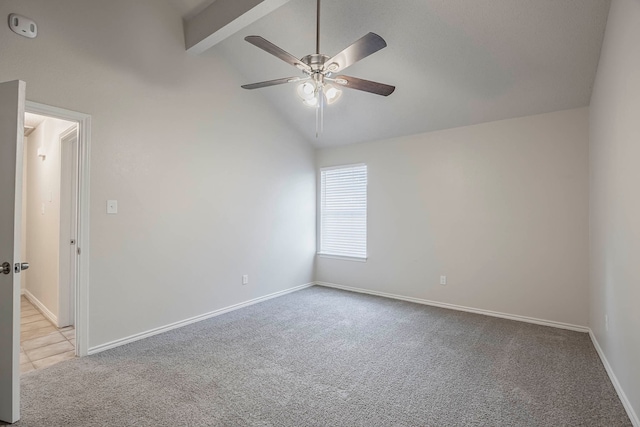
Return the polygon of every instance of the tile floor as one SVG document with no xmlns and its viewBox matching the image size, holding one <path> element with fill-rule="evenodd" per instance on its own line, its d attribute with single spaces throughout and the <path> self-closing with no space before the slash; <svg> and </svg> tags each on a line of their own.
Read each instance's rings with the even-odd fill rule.
<svg viewBox="0 0 640 427">
<path fill-rule="evenodd" d="M 20 363 L 22 373 L 47 367 L 62 361 L 75 357 L 75 331 L 73 326 L 58 329 L 47 319 L 23 296 L 21 300 L 21 334 Z"/>
</svg>

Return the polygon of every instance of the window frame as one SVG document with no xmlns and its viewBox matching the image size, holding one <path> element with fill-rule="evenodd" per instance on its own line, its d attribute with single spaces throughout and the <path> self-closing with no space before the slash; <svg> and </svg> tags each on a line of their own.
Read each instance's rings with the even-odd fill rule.
<svg viewBox="0 0 640 427">
<path fill-rule="evenodd" d="M 368 248 L 368 235 L 369 223 L 368 218 L 369 196 L 368 192 L 369 176 L 369 166 L 365 163 L 355 163 L 351 164 L 345 164 L 332 166 L 320 167 L 319 170 L 317 182 L 317 231 L 317 240 L 316 255 L 322 258 L 361 262 L 367 262 L 369 257 Z M 330 170 L 350 168 L 364 166 L 366 169 L 366 175 L 365 198 L 366 202 L 365 215 L 366 228 L 365 229 L 365 257 L 356 256 L 339 255 L 328 253 L 324 253 L 321 251 L 322 239 L 322 216 L 323 212 L 322 205 L 322 172 Z"/>
</svg>

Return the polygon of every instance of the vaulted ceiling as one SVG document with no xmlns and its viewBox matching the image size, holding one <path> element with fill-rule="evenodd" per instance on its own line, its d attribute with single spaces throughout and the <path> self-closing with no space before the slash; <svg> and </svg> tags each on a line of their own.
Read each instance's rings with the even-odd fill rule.
<svg viewBox="0 0 640 427">
<path fill-rule="evenodd" d="M 262 97 L 317 148 L 387 138 L 585 106 L 589 104 L 610 2 L 603 0 L 405 0 L 397 2 L 374 0 L 322 0 L 321 52 L 332 56 L 371 30 L 386 39 L 388 47 L 350 67 L 344 74 L 395 85 L 397 91 L 387 98 L 345 88 L 342 99 L 326 109 L 324 133 L 315 139 L 315 111 L 302 105 L 295 93 L 295 83 L 251 91 L 253 96 Z M 244 41 L 246 35 L 260 35 L 297 57 L 303 57 L 315 50 L 315 0 L 292 0 L 229 37 L 201 55 L 222 55 L 247 83 L 300 75 L 299 71 Z M 186 16 L 192 15 L 213 1 L 187 0 L 170 0 Z"/>
</svg>

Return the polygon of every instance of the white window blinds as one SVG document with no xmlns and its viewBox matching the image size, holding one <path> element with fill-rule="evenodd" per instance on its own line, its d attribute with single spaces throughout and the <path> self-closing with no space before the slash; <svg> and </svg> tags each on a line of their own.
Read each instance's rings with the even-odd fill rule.
<svg viewBox="0 0 640 427">
<path fill-rule="evenodd" d="M 320 232 L 320 255 L 326 255 L 366 259 L 367 255 L 367 166 L 362 164 L 339 167 L 321 169 Z"/>
</svg>

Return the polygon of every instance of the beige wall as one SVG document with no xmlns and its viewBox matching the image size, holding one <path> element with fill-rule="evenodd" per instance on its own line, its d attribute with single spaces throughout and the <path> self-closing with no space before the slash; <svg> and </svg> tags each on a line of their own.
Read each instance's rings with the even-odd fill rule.
<svg viewBox="0 0 640 427">
<path fill-rule="evenodd" d="M 588 109 L 584 108 L 483 124 L 389 140 L 318 150 L 317 167 L 363 162 L 368 165 L 368 261 L 364 263 L 323 258 L 317 259 L 317 279 L 321 281 L 429 300 L 583 326 L 587 325 L 588 293 Z M 447 275 L 447 286 L 439 285 L 439 275 Z"/>
<path fill-rule="evenodd" d="M 25 289 L 57 318 L 58 314 L 60 210 L 60 171 L 61 165 L 60 134 L 75 124 L 74 123 L 49 118 L 42 122 L 25 141 L 27 148 L 26 152 L 27 162 L 26 172 L 27 176 L 26 186 L 26 241 L 23 240 L 26 251 L 24 259 L 30 263 L 30 268 L 21 279 L 25 282 Z M 44 160 L 36 154 L 39 148 L 45 151 L 46 156 Z"/>
<path fill-rule="evenodd" d="M 0 26 L 1 51 L 0 81 L 23 79 L 27 84 L 27 99 L 92 115 L 89 318 L 89 346 L 92 347 L 312 281 L 315 243 L 315 178 L 313 149 L 264 102 L 259 94 L 240 89 L 243 80 L 214 49 L 198 57 L 185 53 L 181 18 L 166 2 L 155 0 L 88 1 L 84 0 L 7 0 L 0 2 L 0 16 L 18 12 L 38 22 L 39 37 L 30 40 L 12 33 L 6 25 Z M 119 200 L 119 214 L 106 215 L 107 199 Z M 249 274 L 250 284 L 241 286 L 241 275 Z"/>
<path fill-rule="evenodd" d="M 640 31 L 640 0 L 617 0 L 612 3 L 591 103 L 590 114 L 590 229 L 591 238 L 590 277 L 591 290 L 590 325 L 619 382 L 635 412 L 635 421 L 639 426 L 640 402 L 640 250 L 640 57 L 639 51 Z M 605 324 L 605 315 L 609 320 L 608 330 Z"/>
</svg>

